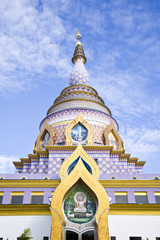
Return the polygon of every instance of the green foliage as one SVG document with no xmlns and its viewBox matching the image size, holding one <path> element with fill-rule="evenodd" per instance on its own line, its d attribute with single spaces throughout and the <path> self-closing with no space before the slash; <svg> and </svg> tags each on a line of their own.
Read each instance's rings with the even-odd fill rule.
<svg viewBox="0 0 160 240">
<path fill-rule="evenodd" d="M 26 228 L 22 234 L 21 234 L 19 238 L 18 236 L 18 240 L 29 240 L 33 239 L 31 235 L 31 231 L 30 228 Z"/>
</svg>

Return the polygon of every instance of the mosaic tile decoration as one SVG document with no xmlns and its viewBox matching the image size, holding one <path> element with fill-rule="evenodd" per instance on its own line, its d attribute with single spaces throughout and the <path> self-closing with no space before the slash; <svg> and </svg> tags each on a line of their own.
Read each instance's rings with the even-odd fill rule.
<svg viewBox="0 0 160 240">
<path fill-rule="evenodd" d="M 109 125 L 111 122 L 112 121 L 117 131 L 118 129 L 118 125 L 116 121 L 110 116 L 106 114 L 99 111 L 94 110 L 80 109 L 67 109 L 69 110 L 64 110 L 50 115 L 43 119 L 40 125 L 40 131 L 42 130 L 44 123 L 47 119 L 49 125 L 51 125 L 55 123 L 69 120 L 73 120 L 78 116 L 79 112 L 83 118 L 87 121 L 91 120 L 97 122 L 103 123 L 104 124 Z"/>
<path fill-rule="evenodd" d="M 68 89 L 68 87 L 61 92 L 61 94 L 65 94 L 71 92 L 83 91 L 92 93 L 96 95 L 97 95 L 96 89 L 95 91 L 93 88 L 90 88 L 86 86 L 80 86 L 72 85 L 74 86 L 70 86 Z"/>
<path fill-rule="evenodd" d="M 69 78 L 69 85 L 89 85 L 89 76 L 87 71 L 83 63 L 84 62 L 78 61 L 80 62 L 76 62 L 73 68 Z"/>
<path fill-rule="evenodd" d="M 43 158 L 40 158 L 39 163 L 39 173 L 48 173 L 48 157 L 46 158 L 47 157 Z"/>
<path fill-rule="evenodd" d="M 31 160 L 30 173 L 35 173 L 33 174 L 38 173 L 39 169 L 39 161 L 32 159 Z"/>
<path fill-rule="evenodd" d="M 93 100 L 103 104 L 103 100 L 102 100 L 98 97 L 94 95 L 92 95 L 88 93 L 87 94 L 79 92 L 79 93 L 77 92 L 75 93 L 73 93 L 65 95 L 60 96 L 54 103 L 57 103 L 65 100 L 74 99 L 72 100 L 77 99 L 82 99 Z"/>
<path fill-rule="evenodd" d="M 60 122 L 52 125 L 53 128 L 55 133 L 54 143 L 56 146 L 56 144 L 64 142 L 65 145 L 65 131 L 70 122 L 71 121 L 62 121 L 64 122 Z M 92 127 L 94 132 L 93 141 L 94 142 L 98 143 L 100 145 L 104 145 L 103 133 L 105 128 L 106 128 L 107 125 L 106 125 L 99 123 L 95 123 L 91 121 L 88 121 L 88 122 Z"/>
<path fill-rule="evenodd" d="M 100 179 L 107 174 L 113 174 L 114 177 L 114 174 L 118 174 L 122 175 L 127 174 L 138 174 L 142 173 L 141 169 L 136 169 L 135 165 L 131 165 L 126 162 L 128 161 L 122 162 L 120 162 L 119 158 L 114 158 L 110 157 L 110 154 L 103 155 L 101 154 L 90 154 L 90 155 L 93 159 L 97 159 L 98 160 L 98 164 L 100 172 Z"/>
<path fill-rule="evenodd" d="M 103 152 L 101 151 L 87 151 L 88 154 L 92 157 L 93 161 L 94 161 L 98 162 L 98 164 L 100 172 L 100 179 L 104 179 L 106 175 L 111 174 L 114 176 L 114 174 L 125 175 L 132 174 L 130 175 L 137 174 L 142 174 L 142 169 L 140 168 L 135 167 L 135 164 L 127 163 L 127 159 L 123 159 L 123 161 L 121 161 L 117 155 L 117 157 L 113 156 L 110 156 L 110 152 L 108 151 Z M 58 176 L 60 169 L 61 166 L 66 159 L 71 155 L 73 151 L 67 151 L 51 151 L 48 157 L 41 157 L 39 161 L 35 160 L 37 161 L 32 160 L 31 165 L 27 164 L 27 167 L 25 163 L 23 169 L 19 168 L 15 169 L 17 173 L 32 173 L 37 174 L 35 173 L 48 174 L 53 174 Z"/>
<path fill-rule="evenodd" d="M 109 112 L 105 106 L 103 106 L 97 103 L 89 101 L 88 99 L 88 101 L 78 100 L 72 100 L 74 101 L 63 102 L 54 107 L 50 110 L 49 114 L 60 111 L 68 109 L 77 108 L 82 108 L 98 110 L 103 112 L 109 115 L 111 114 Z"/>
</svg>

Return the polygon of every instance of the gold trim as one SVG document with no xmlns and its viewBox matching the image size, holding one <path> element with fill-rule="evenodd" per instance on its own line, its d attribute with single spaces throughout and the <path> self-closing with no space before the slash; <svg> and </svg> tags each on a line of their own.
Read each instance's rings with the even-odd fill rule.
<svg viewBox="0 0 160 240">
<path fill-rule="evenodd" d="M 87 85 L 88 86 L 84 85 L 78 85 L 77 83 L 76 87 L 83 87 L 88 88 L 92 90 L 98 95 L 98 92 L 93 88 Z M 71 88 L 75 88 L 75 85 L 71 85 L 73 86 L 69 86 L 62 90 L 60 94 L 61 96 L 65 90 L 66 92 L 66 90 Z"/>
<path fill-rule="evenodd" d="M 43 128 L 37 138 L 35 145 L 34 151 L 41 150 L 42 150 L 42 140 L 44 136 L 46 131 L 48 131 L 50 134 L 49 145 L 53 145 L 54 132 L 53 128 L 49 125 L 47 120 L 46 120 L 43 126 Z"/>
<path fill-rule="evenodd" d="M 10 216 L 27 215 L 51 215 L 50 209 L 48 204 L 38 205 L 34 204 L 36 205 L 29 204 L 25 205 L 26 204 L 18 205 L 2 205 L 4 204 L 0 205 L 0 216 Z"/>
<path fill-rule="evenodd" d="M 114 192 L 114 195 L 117 196 L 127 196 L 127 192 L 121 192 L 123 191 L 119 192 Z"/>
<path fill-rule="evenodd" d="M 155 187 L 156 188 L 160 188 L 160 181 L 158 180 L 119 180 L 116 179 L 112 180 L 99 180 L 103 187 L 108 188 L 120 188 L 118 187 L 127 188 L 151 188 Z M 44 187 L 55 188 L 60 184 L 60 180 L 32 180 L 26 179 L 28 180 L 22 180 L 19 179 L 15 180 L 1 180 L 0 183 L 0 187 L 3 188 L 12 188 L 12 187 L 16 188 L 20 188 L 24 187 L 29 188 L 34 187 L 41 188 L 42 186 Z"/>
<path fill-rule="evenodd" d="M 143 191 L 144 192 L 136 191 L 134 193 L 135 196 L 147 196 L 147 192 Z"/>
<path fill-rule="evenodd" d="M 113 134 L 117 142 L 117 150 L 124 150 L 123 143 L 120 136 L 117 131 L 112 121 L 111 121 L 110 125 L 106 127 L 106 129 L 104 131 L 105 145 L 110 145 L 108 136 L 110 132 Z"/>
<path fill-rule="evenodd" d="M 17 179 L 19 180 L 4 180 L 0 181 L 0 187 L 3 188 L 3 187 L 6 188 L 32 188 L 30 187 L 34 188 L 35 187 L 40 188 L 45 187 L 43 188 L 47 187 L 52 188 L 52 187 L 54 188 L 58 186 L 60 182 L 60 180 L 46 180 L 48 181 L 44 180 L 21 180 Z"/>
<path fill-rule="evenodd" d="M 82 114 L 78 114 L 78 116 L 71 122 L 70 123 L 67 127 L 65 131 L 66 141 L 66 145 L 71 145 L 72 139 L 71 134 L 71 130 L 79 123 L 80 123 L 88 130 L 87 143 L 88 145 L 92 145 L 93 139 L 93 130 L 89 123 L 85 120 L 84 119 L 81 115 Z"/>
<path fill-rule="evenodd" d="M 16 161 L 18 162 L 13 162 L 13 163 L 17 169 L 19 166 L 19 168 L 23 168 L 23 162 L 18 161 L 20 162 Z"/>
<path fill-rule="evenodd" d="M 155 196 L 160 196 L 160 192 L 157 191 L 155 192 L 154 193 Z"/>
<path fill-rule="evenodd" d="M 110 109 L 104 104 L 100 103 L 97 101 L 96 101 L 89 99 L 84 99 L 78 98 L 80 99 L 72 99 L 64 100 L 52 105 L 48 110 L 47 112 L 47 116 L 48 116 L 51 110 L 58 105 L 62 103 L 73 101 L 86 101 L 95 103 L 100 105 L 105 108 L 108 112 L 108 113 L 110 116 L 111 118 L 112 116 Z M 98 108 L 97 110 L 99 111 Z"/>
<path fill-rule="evenodd" d="M 42 196 L 43 195 L 44 197 L 44 191 L 33 191 L 32 193 L 31 191 L 31 196 Z"/>
<path fill-rule="evenodd" d="M 80 158 L 74 169 L 72 171 L 67 177 L 65 172 L 64 175 L 65 173 L 64 179 L 56 189 L 53 195 L 52 202 L 51 201 L 52 217 L 51 239 L 52 240 L 61 240 L 61 233 L 63 232 L 64 216 L 62 208 L 62 204 L 65 196 L 74 186 L 80 182 L 88 187 L 96 196 L 98 200 L 98 208 L 96 216 L 96 221 L 98 224 L 99 236 L 99 240 L 103 240 L 104 238 L 104 231 L 105 233 L 105 240 L 109 240 L 108 226 L 107 221 L 107 214 L 109 214 L 105 210 L 109 208 L 109 203 L 107 194 L 105 190 L 102 186 L 98 181 L 96 175 L 91 175 L 86 168 Z M 80 155 L 82 147 L 78 145 L 77 150 L 78 148 L 77 153 L 80 157 L 83 157 L 83 156 Z M 61 168 L 62 168 L 61 173 L 62 171 L 63 173 L 66 168 L 65 164 L 63 167 L 64 161 Z M 88 155 L 87 159 L 85 154 L 84 159 L 84 161 L 89 161 L 87 160 L 91 158 Z M 56 236 L 57 232 L 56 229 L 58 228 L 59 230 L 59 235 Z M 73 153 L 72 156 L 72 163 L 75 159 Z"/>
<path fill-rule="evenodd" d="M 155 215 L 160 216 L 160 204 L 110 204 L 110 209 L 108 215 Z M 1 204 L 3 205 L 0 205 L 0 216 L 9 216 L 28 215 L 51 215 L 51 212 L 48 204 L 39 205 L 27 204 L 17 205 L 13 205 L 9 204 L 5 205 Z"/>
<path fill-rule="evenodd" d="M 123 187 L 126 188 L 147 188 L 145 187 L 149 188 L 158 187 L 156 188 L 160 187 L 160 181 L 156 180 L 120 180 L 114 179 L 116 180 L 99 180 L 99 182 L 104 186 L 102 187 L 111 188 L 113 187 L 114 188 L 118 187 L 117 188 Z"/>
<path fill-rule="evenodd" d="M 77 147 L 78 146 L 73 146 L 71 145 L 72 146 L 67 145 L 69 146 L 63 145 L 64 146 L 57 145 L 53 145 L 55 146 L 46 146 L 46 149 L 50 151 L 74 151 Z M 93 152 L 98 151 L 96 152 L 101 151 L 109 151 L 111 152 L 113 148 L 113 146 L 95 146 L 97 145 L 93 146 L 93 145 L 91 146 L 82 146 L 85 151 L 95 151 Z"/>
<path fill-rule="evenodd" d="M 60 177 L 62 182 L 67 176 L 68 176 L 67 171 L 70 165 L 79 157 L 80 157 L 91 167 L 92 171 L 92 175 L 98 180 L 99 176 L 99 170 L 98 166 L 94 160 L 86 153 L 81 145 L 78 145 L 78 146 L 74 152 L 64 161 L 61 167 L 60 172 Z"/>
<path fill-rule="evenodd" d="M 79 94 L 83 93 L 87 95 L 88 94 L 92 96 L 93 96 L 97 97 L 101 102 L 102 100 L 103 105 L 104 103 L 104 102 L 102 98 L 98 95 L 94 94 L 90 92 L 84 91 L 77 91 L 73 92 L 68 92 L 64 94 L 61 95 L 55 99 L 54 104 L 56 104 L 58 100 L 64 96 L 74 94 L 81 93 Z M 77 97 L 76 99 L 78 99 Z M 90 100 L 89 98 L 88 100 Z"/>
<path fill-rule="evenodd" d="M 20 192 L 16 191 L 15 192 L 11 192 L 11 196 L 19 196 L 22 195 L 20 196 L 24 195 L 24 191 L 18 191 Z"/>
<path fill-rule="evenodd" d="M 160 217 L 160 204 L 110 204 L 110 208 L 109 215 L 159 215 Z"/>
</svg>

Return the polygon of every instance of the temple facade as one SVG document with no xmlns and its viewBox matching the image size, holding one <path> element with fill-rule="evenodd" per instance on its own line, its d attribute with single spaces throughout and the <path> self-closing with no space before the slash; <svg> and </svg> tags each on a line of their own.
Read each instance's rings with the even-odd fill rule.
<svg viewBox="0 0 160 240">
<path fill-rule="evenodd" d="M 33 240 L 131 240 L 160 240 L 160 175 L 148 174 L 143 174 L 144 161 L 139 161 L 138 158 L 132 158 L 130 154 L 125 153 L 124 144 L 118 132 L 119 127 L 117 121 L 113 118 L 110 110 L 106 105 L 95 89 L 89 85 L 89 76 L 85 66 L 87 60 L 81 42 L 81 36 L 79 32 L 76 34 L 77 41 L 72 60 L 74 65 L 69 78 L 69 86 L 65 88 L 55 100 L 53 104 L 49 109 L 46 116 L 40 123 L 40 132 L 35 142 L 33 153 L 17 162 L 13 162 L 16 168 L 15 174 L 0 174 L 0 240 L 16 240 L 26 228 L 31 228 Z"/>
</svg>

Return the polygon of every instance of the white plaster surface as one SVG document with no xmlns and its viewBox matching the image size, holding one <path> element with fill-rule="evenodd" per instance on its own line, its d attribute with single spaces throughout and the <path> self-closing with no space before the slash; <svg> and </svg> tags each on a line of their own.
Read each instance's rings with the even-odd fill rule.
<svg viewBox="0 0 160 240">
<path fill-rule="evenodd" d="M 126 215 L 109 215 L 108 218 L 109 230 L 110 236 L 116 236 L 116 240 L 129 240 L 130 235 L 131 236 L 138 237 L 142 237 L 142 240 L 146 240 L 147 238 L 150 240 L 156 240 L 156 237 L 160 237 L 160 216 L 154 216 Z"/>
<path fill-rule="evenodd" d="M 150 216 L 128 215 L 109 215 L 108 218 L 109 230 L 110 236 L 116 236 L 116 240 L 129 240 L 129 236 L 137 236 L 142 237 L 143 240 L 146 240 L 146 236 L 150 240 L 154 240 L 158 237 L 160 237 L 160 216 Z M 52 217 L 47 215 L 48 216 L 0 216 L 0 237 L 3 237 L 3 240 L 9 239 L 10 240 L 17 240 L 17 237 L 20 236 L 24 229 L 30 227 L 32 232 L 33 240 L 43 240 L 43 236 L 50 236 Z"/>
<path fill-rule="evenodd" d="M 33 240 L 43 240 L 44 235 L 45 236 L 49 236 L 50 238 L 51 225 L 52 219 L 51 215 L 44 216 L 40 215 L 40 216 L 35 215 L 37 216 L 32 215 L 34 216 L 0 216 L 0 238 L 3 237 L 3 240 L 6 240 L 7 238 L 10 240 L 17 240 L 17 237 L 19 237 L 25 228 L 30 228 L 32 233 Z"/>
</svg>

